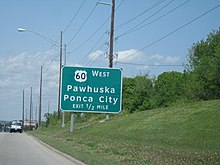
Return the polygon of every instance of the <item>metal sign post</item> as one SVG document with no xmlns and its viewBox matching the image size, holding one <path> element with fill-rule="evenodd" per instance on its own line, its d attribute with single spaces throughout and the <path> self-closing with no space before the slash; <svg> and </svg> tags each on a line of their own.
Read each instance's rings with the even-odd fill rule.
<svg viewBox="0 0 220 165">
<path fill-rule="evenodd" d="M 75 117 L 74 119 L 74 113 L 72 111 L 71 116 L 70 129 L 71 134 L 72 133 L 74 128 L 74 121 Z"/>
</svg>

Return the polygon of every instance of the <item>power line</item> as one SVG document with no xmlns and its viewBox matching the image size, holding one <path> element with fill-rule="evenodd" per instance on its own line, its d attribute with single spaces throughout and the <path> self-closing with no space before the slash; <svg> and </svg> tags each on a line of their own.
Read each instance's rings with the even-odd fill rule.
<svg viewBox="0 0 220 165">
<path fill-rule="evenodd" d="M 124 2 L 126 0 L 122 0 L 120 4 L 117 6 L 115 11 L 117 11 L 121 6 Z"/>
<path fill-rule="evenodd" d="M 159 65 L 155 64 L 146 64 L 136 63 L 122 62 L 116 62 L 116 63 L 128 65 L 137 65 L 142 66 L 157 67 L 161 67 L 174 66 L 172 67 L 178 66 L 176 67 L 181 66 L 185 66 L 182 64 L 157 64 Z"/>
<path fill-rule="evenodd" d="M 72 18 L 69 23 L 64 30 L 63 34 L 65 31 L 66 33 L 66 31 L 72 23 L 73 21 L 79 13 L 82 7 L 86 0 L 84 0 L 81 4 L 80 6 Z M 46 74 L 48 72 L 49 68 L 50 64 L 51 65 L 55 58 L 57 58 L 58 54 L 54 59 L 53 58 L 47 68 L 46 70 L 45 68 L 45 73 L 43 74 Z M 50 94 L 51 95 L 55 88 L 54 87 L 56 86 L 57 82 L 55 82 L 52 89 L 48 95 L 48 98 Z M 52 51 L 53 45 L 52 46 L 50 50 L 50 54 L 49 52 L 48 59 Z M 46 59 L 45 61 L 43 67 L 46 63 Z M 60 38 L 56 39 L 59 40 L 59 39 Z M 77 34 L 76 32 L 76 34 L 75 37 Z M 79 33 L 79 30 L 78 31 Z"/>
<path fill-rule="evenodd" d="M 90 65 L 92 65 L 98 60 L 103 56 L 101 55 L 105 55 L 105 53 L 109 48 L 110 47 L 107 47 L 104 52 L 104 53 L 100 54 Z"/>
<path fill-rule="evenodd" d="M 148 23 L 141 26 L 137 28 L 131 29 L 116 37 L 117 39 L 123 36 L 134 32 L 147 26 L 159 20 L 173 12 L 184 5 L 191 1 L 192 0 L 188 0 L 184 2 L 178 6 L 164 14 L 157 18 L 153 20 Z"/>
<path fill-rule="evenodd" d="M 103 38 L 105 36 L 106 32 L 105 33 L 104 32 L 100 38 L 90 50 L 88 54 L 85 56 L 84 57 L 79 63 L 80 64 L 84 62 L 89 55 L 95 48 Z"/>
<path fill-rule="evenodd" d="M 72 18 L 69 23 L 63 31 L 64 34 L 66 31 L 72 23 L 74 19 L 75 19 L 83 5 L 86 0 L 84 0 L 81 4 L 80 6 Z"/>
<path fill-rule="evenodd" d="M 94 61 L 96 61 L 100 57 L 100 54 L 98 54 L 98 52 L 97 52 L 98 50 L 102 50 L 103 47 L 106 45 L 104 44 L 95 52 L 96 54 L 87 63 L 86 65 L 89 65 L 90 62 L 93 61 L 92 64 L 90 64 L 91 66 L 94 63 Z M 107 51 L 108 48 L 105 51 Z M 93 60 L 95 60 L 93 61 Z"/>
<path fill-rule="evenodd" d="M 193 19 L 187 23 L 181 26 L 175 30 L 160 38 L 149 44 L 137 51 L 124 58 L 120 60 L 118 61 L 120 61 L 124 60 L 133 55 L 153 45 L 164 39 L 180 30 L 185 27 L 197 20 L 202 17 L 214 10 L 218 8 L 219 6 L 220 8 L 220 4 L 216 6 L 202 14 L 197 17 Z"/>
<path fill-rule="evenodd" d="M 84 45 L 97 33 L 106 23 L 109 19 L 109 17 L 95 32 L 85 41 L 79 46 L 72 51 L 69 53 L 71 53 L 79 49 Z"/>
<path fill-rule="evenodd" d="M 110 15 L 97 30 L 86 40 L 76 48 L 68 53 L 72 53 L 79 49 L 83 46 L 97 33 L 107 22 L 108 20 L 109 22 L 110 17 Z M 120 8 L 121 5 L 123 4 L 124 0 L 122 0 L 120 4 L 117 6 L 116 11 Z"/>
<path fill-rule="evenodd" d="M 107 45 L 106 41 L 105 43 L 102 43 L 99 47 L 98 49 L 97 47 L 97 51 L 102 49 L 105 45 Z M 94 56 L 92 59 L 86 58 L 87 59 L 83 62 L 86 63 L 86 60 L 88 60 L 87 64 L 84 65 L 88 65 L 90 61 L 91 62 L 94 58 Z M 88 53 L 86 57 L 90 57 L 89 56 L 92 52 L 93 51 L 94 53 L 94 49 L 95 48 L 91 49 L 89 53 Z M 109 49 L 109 44 L 108 47 Z"/>
<path fill-rule="evenodd" d="M 79 13 L 81 9 L 82 8 L 84 3 L 85 3 L 86 0 L 83 0 L 83 1 L 80 6 L 76 12 L 73 16 L 72 18 L 66 27 L 63 31 L 63 35 L 72 23 L 73 21 Z M 50 65 L 51 65 L 54 60 L 60 55 L 58 54 L 57 56 L 52 59 L 51 60 L 51 61 L 47 68 L 46 73 L 48 72 L 49 66 Z M 60 36 L 59 36 L 56 41 L 58 41 L 60 38 Z M 50 51 L 50 54 L 53 47 L 53 44 L 52 47 Z M 44 66 L 46 62 L 45 62 L 43 66 Z"/>
<path fill-rule="evenodd" d="M 145 10 L 136 16 L 125 22 L 120 24 L 117 26 L 116 25 L 115 31 L 122 27 L 123 26 L 131 22 L 139 17 L 143 15 L 149 11 L 157 6 L 164 1 L 166 0 L 160 0 L 158 1 L 149 8 Z"/>
<path fill-rule="evenodd" d="M 48 97 L 48 99 L 50 95 L 51 96 L 53 92 L 55 92 L 58 88 L 59 87 L 55 88 L 58 84 L 58 78 L 57 81 L 56 80 L 51 89 L 45 97 Z"/>
<path fill-rule="evenodd" d="M 169 1 L 166 5 L 165 5 L 162 7 L 157 11 L 150 16 L 139 23 L 130 29 L 123 33 L 118 36 L 121 36 L 126 35 L 127 34 L 136 28 L 140 26 L 145 22 L 160 12 L 165 8 L 171 4 L 174 0 Z"/>
<path fill-rule="evenodd" d="M 69 46 L 71 42 L 72 42 L 82 29 L 83 27 L 86 23 L 96 8 L 97 6 L 97 4 L 96 4 L 93 9 L 92 9 L 90 13 L 87 17 L 83 23 L 80 27 L 72 38 L 67 45 L 68 46 Z"/>
<path fill-rule="evenodd" d="M 50 65 L 52 64 L 53 60 L 54 59 L 49 60 L 50 58 L 51 56 L 52 58 L 52 51 L 54 46 L 52 45 L 50 50 L 48 54 L 46 59 L 45 60 L 42 66 L 43 66 L 44 69 L 45 65 L 48 67 L 43 70 L 45 70 L 45 74 L 44 72 L 45 75 L 48 71 Z M 48 62 L 51 61 L 47 66 L 46 64 L 48 60 Z"/>
</svg>

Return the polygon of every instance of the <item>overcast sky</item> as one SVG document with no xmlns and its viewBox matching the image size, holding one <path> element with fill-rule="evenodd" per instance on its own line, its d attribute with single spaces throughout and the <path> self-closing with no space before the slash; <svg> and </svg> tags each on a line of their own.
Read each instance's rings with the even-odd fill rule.
<svg viewBox="0 0 220 165">
<path fill-rule="evenodd" d="M 36 117 L 35 112 L 39 106 L 39 101 L 40 67 L 43 66 L 43 87 L 42 116 L 49 110 L 50 112 L 57 111 L 58 82 L 59 64 L 59 52 L 60 32 L 63 31 L 63 44 L 66 44 L 66 64 L 71 66 L 108 67 L 109 37 L 111 6 L 97 4 L 97 0 L 39 0 L 35 1 L 25 0 L 8 0 L 6 1 L 0 0 L 0 21 L 1 19 L 0 41 L 0 120 L 6 120 L 21 119 L 22 105 L 22 91 L 25 90 L 25 106 L 26 114 L 29 118 L 30 100 L 30 94 L 31 86 L 33 89 L 33 102 L 34 118 Z M 220 25 L 219 12 L 220 14 L 220 0 L 140 0 L 136 1 L 132 0 L 116 0 L 114 47 L 114 67 L 123 68 L 123 75 L 127 77 L 132 77 L 142 74 L 148 74 L 152 77 L 168 71 L 177 71 L 182 72 L 184 67 L 180 65 L 187 63 L 187 57 L 188 51 L 194 43 L 203 39 L 213 30 L 219 29 Z M 28 32 L 17 32 L 18 27 L 28 29 Z M 112 1 L 106 0 L 107 3 Z"/>
</svg>

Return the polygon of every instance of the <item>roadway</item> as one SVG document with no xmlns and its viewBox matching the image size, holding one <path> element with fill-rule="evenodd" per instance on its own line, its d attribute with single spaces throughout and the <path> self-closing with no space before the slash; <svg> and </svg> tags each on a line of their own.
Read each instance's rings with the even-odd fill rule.
<svg viewBox="0 0 220 165">
<path fill-rule="evenodd" d="M 30 136 L 24 133 L 20 134 L 21 133 L 1 133 L 0 131 L 0 165 L 77 165 L 82 164 L 71 158 L 68 158 L 68 156 L 64 156 L 64 154 L 60 154 L 60 153 L 53 150 L 39 142 L 37 140 Z"/>
</svg>

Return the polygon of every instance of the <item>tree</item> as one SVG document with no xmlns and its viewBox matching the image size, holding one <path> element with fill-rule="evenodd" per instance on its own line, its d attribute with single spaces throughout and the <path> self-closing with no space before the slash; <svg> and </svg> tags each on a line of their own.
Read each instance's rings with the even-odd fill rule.
<svg viewBox="0 0 220 165">
<path fill-rule="evenodd" d="M 133 101 L 134 103 L 133 98 L 135 97 L 135 93 L 134 90 L 135 86 L 134 79 L 132 78 L 123 78 L 123 88 L 122 93 L 123 97 L 122 95 L 123 100 L 122 102 L 123 110 L 129 110 L 127 111 L 132 112 L 133 110 Z"/>
<path fill-rule="evenodd" d="M 123 108 L 124 110 L 128 110 L 131 113 L 136 110 L 145 110 L 153 108 L 154 106 L 152 99 L 153 97 L 153 84 L 151 80 L 148 76 L 137 76 L 134 78 L 124 78 L 123 81 Z"/>
<path fill-rule="evenodd" d="M 174 104 L 180 100 L 184 100 L 186 95 L 185 90 L 186 92 L 185 77 L 183 73 L 172 71 L 174 72 L 165 72 L 158 76 L 157 80 L 156 80 L 154 88 L 155 88 L 157 105 L 158 107 L 162 107 L 164 106 L 166 107 Z"/>
<path fill-rule="evenodd" d="M 146 75 L 147 76 L 136 76 L 134 79 L 135 84 L 135 88 L 134 93 L 135 91 L 136 96 L 134 100 L 134 107 L 135 107 L 139 110 L 143 110 L 152 109 L 154 107 L 152 99 L 153 97 L 153 84 L 150 78 Z"/>
<path fill-rule="evenodd" d="M 188 74 L 190 75 L 190 79 L 195 84 L 191 86 L 191 90 L 193 91 L 195 99 L 196 98 L 206 100 L 211 99 L 215 99 L 220 98 L 220 29 L 209 34 L 206 40 L 202 40 L 193 45 L 189 52 L 188 57 L 188 65 L 186 66 Z"/>
</svg>

